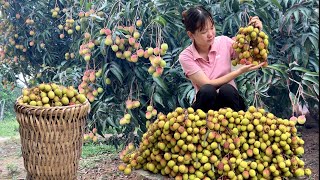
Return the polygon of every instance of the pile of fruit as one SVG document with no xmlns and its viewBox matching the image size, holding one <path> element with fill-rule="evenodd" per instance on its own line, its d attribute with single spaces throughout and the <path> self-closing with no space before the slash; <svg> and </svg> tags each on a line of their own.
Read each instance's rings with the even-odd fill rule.
<svg viewBox="0 0 320 180">
<path fill-rule="evenodd" d="M 302 121 L 292 121 L 280 118 L 269 112 L 267 112 L 263 109 L 250 106 L 248 111 L 234 111 L 229 108 L 221 109 L 217 111 L 210 110 L 206 113 L 201 110 L 195 110 L 190 107 L 186 109 L 179 107 L 167 114 L 158 113 L 157 119 L 153 123 L 148 126 L 148 130 L 144 135 L 138 148 L 137 149 L 131 144 L 120 154 L 120 158 L 124 163 L 120 165 L 118 169 L 129 175 L 133 169 L 142 169 L 183 180 L 218 179 L 277 179 L 307 176 L 311 176 L 311 170 L 306 168 L 301 156 L 304 152 L 304 142 L 297 134 L 296 123 L 305 123 Z"/>
<path fill-rule="evenodd" d="M 240 27 L 236 36 L 235 41 L 232 46 L 235 51 L 236 51 L 238 55 L 237 58 L 233 59 L 232 61 L 232 65 L 235 66 L 238 64 L 244 65 L 253 64 L 257 65 L 263 62 L 265 62 L 265 66 L 267 66 L 267 57 L 269 52 L 267 48 L 269 43 L 268 39 L 268 35 L 251 25 L 250 25 L 246 27 Z"/>
<path fill-rule="evenodd" d="M 68 87 L 60 86 L 54 83 L 43 83 L 35 87 L 30 88 L 26 88 L 22 90 L 22 94 L 23 96 L 17 101 L 21 104 L 24 104 L 34 106 L 48 107 L 61 106 L 66 106 L 78 104 L 82 104 L 87 100 L 84 94 L 79 94 L 78 91 L 71 86 Z"/>
</svg>

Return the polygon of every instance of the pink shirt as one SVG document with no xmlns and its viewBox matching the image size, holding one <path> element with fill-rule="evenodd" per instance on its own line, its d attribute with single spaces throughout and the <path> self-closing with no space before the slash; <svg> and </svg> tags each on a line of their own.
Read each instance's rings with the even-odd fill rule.
<svg viewBox="0 0 320 180">
<path fill-rule="evenodd" d="M 179 57 L 179 61 L 185 74 L 187 78 L 191 75 L 199 71 L 203 71 L 207 76 L 210 80 L 218 78 L 227 74 L 231 72 L 231 58 L 236 56 L 235 52 L 232 47 L 234 40 L 226 36 L 219 36 L 215 38 L 208 55 L 209 60 L 208 61 L 202 58 L 197 51 L 193 43 L 180 53 Z M 197 93 L 200 87 L 192 82 L 192 83 L 195 88 L 195 92 Z M 234 79 L 227 84 L 230 84 L 237 88 Z"/>
</svg>

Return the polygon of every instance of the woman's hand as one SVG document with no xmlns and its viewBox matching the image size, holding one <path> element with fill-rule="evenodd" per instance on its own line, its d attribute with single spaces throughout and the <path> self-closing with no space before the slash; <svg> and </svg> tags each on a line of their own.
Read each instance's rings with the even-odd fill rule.
<svg viewBox="0 0 320 180">
<path fill-rule="evenodd" d="M 256 70 L 263 66 L 265 63 L 264 61 L 263 63 L 261 63 L 257 65 L 251 64 L 247 65 L 243 65 L 236 70 L 240 71 L 241 74 L 244 73 L 251 71 Z"/>
<path fill-rule="evenodd" d="M 251 17 L 250 15 L 249 25 L 250 24 L 257 28 L 261 31 L 263 27 L 262 23 L 259 18 L 258 16 Z"/>
</svg>

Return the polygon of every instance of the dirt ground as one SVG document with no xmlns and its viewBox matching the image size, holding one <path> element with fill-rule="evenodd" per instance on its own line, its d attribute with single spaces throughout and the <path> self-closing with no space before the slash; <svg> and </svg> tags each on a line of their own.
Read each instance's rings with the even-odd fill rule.
<svg viewBox="0 0 320 180">
<path fill-rule="evenodd" d="M 319 129 L 317 128 L 318 129 L 312 128 L 314 129 L 303 129 L 302 132 L 302 138 L 305 142 L 305 147 L 304 145 L 305 151 L 305 153 L 302 158 L 305 163 L 305 167 L 307 167 L 311 168 L 313 172 L 311 177 L 313 177 L 310 179 L 319 180 Z"/>
<path fill-rule="evenodd" d="M 119 159 L 117 154 L 105 154 L 80 160 L 78 175 L 78 179 L 81 180 L 103 179 L 104 180 L 138 180 L 169 179 L 169 178 L 151 177 L 145 178 L 148 176 L 143 174 L 145 172 L 138 171 L 134 171 L 130 176 L 126 176 L 117 170 L 118 165 L 122 162 Z M 23 165 L 23 159 L 21 154 L 20 145 L 20 141 L 19 137 L 9 139 L 0 137 L 0 180 L 11 179 L 25 179 L 26 175 L 26 172 Z M 302 137 L 305 142 L 305 153 L 303 157 L 304 163 L 305 161 L 305 166 L 311 168 L 313 172 L 310 179 L 315 180 L 319 180 L 319 129 L 318 124 L 312 128 L 308 129 L 304 127 L 298 130 L 302 133 Z"/>
</svg>

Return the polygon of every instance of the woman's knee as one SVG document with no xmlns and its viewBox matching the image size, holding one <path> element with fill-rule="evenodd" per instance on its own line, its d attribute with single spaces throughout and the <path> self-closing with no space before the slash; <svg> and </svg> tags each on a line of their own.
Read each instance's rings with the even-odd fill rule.
<svg viewBox="0 0 320 180">
<path fill-rule="evenodd" d="M 219 94 L 222 95 L 233 95 L 238 94 L 238 93 L 237 89 L 233 86 L 229 84 L 226 84 L 222 85 L 219 89 Z"/>
<path fill-rule="evenodd" d="M 217 93 L 216 89 L 213 85 L 207 84 L 206 84 L 202 86 L 201 87 L 197 93 L 196 98 L 196 100 L 192 107 L 195 109 L 201 109 L 206 112 L 207 111 L 214 108 L 214 104 L 216 103 Z"/>
<path fill-rule="evenodd" d="M 216 94 L 216 87 L 210 84 L 206 84 L 202 86 L 201 87 L 199 90 L 200 93 L 204 95 L 212 95 Z"/>
</svg>

